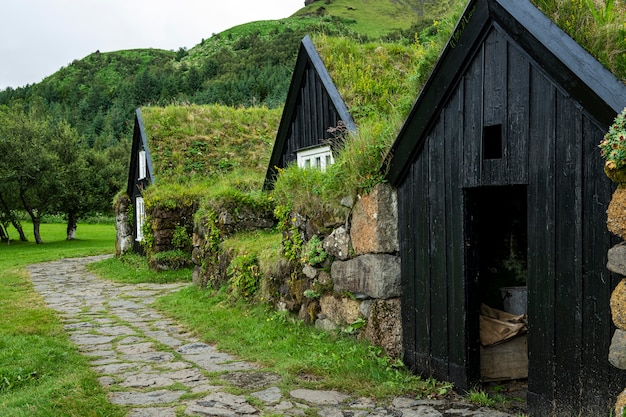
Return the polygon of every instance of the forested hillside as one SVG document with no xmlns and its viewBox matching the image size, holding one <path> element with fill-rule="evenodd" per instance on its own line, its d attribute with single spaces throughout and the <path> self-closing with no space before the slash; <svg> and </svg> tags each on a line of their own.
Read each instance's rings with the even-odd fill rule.
<svg viewBox="0 0 626 417">
<path fill-rule="evenodd" d="M 126 178 L 130 136 L 135 108 L 143 106 L 182 104 L 218 104 L 232 106 L 281 108 L 286 95 L 300 39 L 307 34 L 312 36 L 355 117 L 376 118 L 381 122 L 370 127 L 377 131 L 384 130 L 387 138 L 393 137 L 399 118 L 407 111 L 437 58 L 464 0 L 389 0 L 356 2 L 352 0 L 320 0 L 311 2 L 291 17 L 274 21 L 251 22 L 202 39 L 194 48 L 175 51 L 148 49 L 101 53 L 97 51 L 73 62 L 36 84 L 0 91 L 0 115 L 14 121 L 18 114 L 45 131 L 31 146 L 46 150 L 56 162 L 65 160 L 52 139 L 60 131 L 70 132 L 77 158 L 88 164 L 80 170 L 87 176 L 73 175 L 75 185 L 87 181 L 91 186 L 81 192 L 79 217 L 89 212 L 109 212 L 114 193 L 122 188 Z M 563 2 L 555 0 L 534 0 L 535 4 L 593 53 L 620 78 L 626 79 L 624 8 L 623 2 L 583 0 L 579 2 Z M 24 210 L 22 199 L 16 192 L 24 183 L 24 174 L 8 170 L 10 166 L 25 168 L 25 164 L 15 164 L 16 154 L 7 152 L 0 155 L 0 197 L 4 200 L 0 224 L 5 224 L 16 210 Z M 29 129 L 0 127 L 0 139 L 8 150 L 17 143 L 27 143 Z M 58 205 L 62 198 L 54 198 L 54 204 L 39 196 L 37 213 L 70 211 Z M 393 60 L 400 57 L 417 60 L 407 73 L 395 74 Z M 381 61 L 371 60 L 377 53 L 378 44 L 385 44 L 382 50 L 388 56 Z M 64 189 L 68 187 L 59 179 L 54 188 Z M 394 119 L 389 123 L 388 111 L 394 111 Z M 56 165 L 42 159 L 48 168 Z M 49 178 L 56 178 L 61 174 L 49 173 Z"/>
</svg>

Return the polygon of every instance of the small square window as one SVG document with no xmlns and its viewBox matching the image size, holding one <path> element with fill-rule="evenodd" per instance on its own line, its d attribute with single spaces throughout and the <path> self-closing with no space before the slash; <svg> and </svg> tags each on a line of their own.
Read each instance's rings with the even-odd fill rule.
<svg viewBox="0 0 626 417">
<path fill-rule="evenodd" d="M 482 149 L 482 155 L 484 160 L 489 160 L 500 159 L 503 157 L 502 140 L 502 124 L 497 124 L 499 125 L 486 126 L 483 128 Z"/>
</svg>

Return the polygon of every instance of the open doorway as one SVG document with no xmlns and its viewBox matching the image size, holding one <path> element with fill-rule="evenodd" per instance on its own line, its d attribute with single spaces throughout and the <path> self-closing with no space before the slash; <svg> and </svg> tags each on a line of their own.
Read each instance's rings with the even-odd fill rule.
<svg viewBox="0 0 626 417">
<path fill-rule="evenodd" d="M 502 390 L 513 389 L 516 397 L 526 390 L 525 380 L 528 374 L 528 354 L 525 318 L 527 304 L 526 295 L 528 247 L 527 200 L 527 187 L 523 185 L 472 188 L 465 190 L 465 223 L 466 277 L 468 285 L 468 309 L 471 339 L 471 356 L 481 364 L 474 367 L 474 374 L 484 387 L 498 385 Z M 488 329 L 495 333 L 502 333 L 502 340 L 492 340 L 486 344 L 485 328 L 492 325 L 497 327 Z M 518 318 L 511 318 L 507 315 L 498 316 L 494 324 L 484 318 L 488 314 L 491 321 L 491 309 L 487 314 L 484 307 L 509 314 Z M 508 325 L 509 320 L 520 324 Z M 512 336 L 506 332 L 516 332 Z"/>
</svg>

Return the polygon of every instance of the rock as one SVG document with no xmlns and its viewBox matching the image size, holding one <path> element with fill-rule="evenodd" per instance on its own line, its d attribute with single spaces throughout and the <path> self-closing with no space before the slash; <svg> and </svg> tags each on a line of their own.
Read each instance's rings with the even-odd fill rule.
<svg viewBox="0 0 626 417">
<path fill-rule="evenodd" d="M 311 279 L 314 279 L 318 274 L 318 270 L 310 265 L 308 264 L 306 265 L 305 265 L 302 271 L 302 273 L 306 276 Z"/>
<path fill-rule="evenodd" d="M 626 241 L 626 187 L 620 185 L 615 191 L 609 204 L 607 212 L 607 226 L 608 230 Z"/>
<path fill-rule="evenodd" d="M 360 316 L 360 302 L 349 298 L 336 298 L 331 295 L 325 295 L 320 298 L 320 305 L 322 314 L 328 319 L 336 325 L 349 324 L 357 320 Z"/>
<path fill-rule="evenodd" d="M 124 194 L 119 197 L 115 208 L 116 240 L 116 255 L 119 256 L 133 249 L 132 229 L 129 220 L 128 210 L 130 203 L 130 199 Z"/>
<path fill-rule="evenodd" d="M 347 291 L 351 292 L 357 296 L 361 294 L 373 298 L 385 299 L 399 297 L 401 293 L 401 282 L 400 261 L 399 257 L 386 254 L 368 254 L 346 261 L 334 261 L 331 267 L 331 274 L 335 292 Z"/>
<path fill-rule="evenodd" d="M 297 389 L 290 392 L 290 395 L 294 398 L 302 400 L 312 404 L 319 405 L 337 405 L 347 400 L 350 396 L 334 391 L 311 390 L 307 389 Z"/>
<path fill-rule="evenodd" d="M 266 404 L 278 404 L 282 397 L 280 389 L 277 387 L 271 387 L 267 389 L 262 391 L 252 393 L 251 395 Z"/>
<path fill-rule="evenodd" d="M 386 300 L 375 300 L 372 306 L 371 312 L 368 318 L 363 337 L 372 343 L 384 349 L 387 354 L 393 358 L 402 358 L 402 331 L 401 302 L 399 298 Z"/>
<path fill-rule="evenodd" d="M 325 331 L 333 331 L 337 329 L 337 325 L 330 320 L 324 317 L 325 318 L 318 318 L 315 322 L 315 327 L 320 330 Z"/>
<path fill-rule="evenodd" d="M 185 414 L 190 415 L 220 416 L 229 417 L 238 417 L 244 415 L 251 415 L 258 414 L 258 410 L 249 404 L 246 400 L 244 396 L 238 396 L 227 393 L 218 392 L 210 395 L 199 400 L 193 401 L 186 409 Z"/>
<path fill-rule="evenodd" d="M 370 194 L 361 197 L 356 203 L 353 210 L 350 234 L 352 245 L 356 254 L 360 255 L 368 253 L 394 253 L 399 250 L 398 233 L 397 195 L 389 184 L 377 184 Z"/>
<path fill-rule="evenodd" d="M 350 233 L 342 226 L 334 230 L 330 235 L 326 237 L 322 243 L 323 248 L 326 252 L 328 254 L 340 260 L 347 260 L 350 256 L 350 244 L 351 246 Z"/>
<path fill-rule="evenodd" d="M 618 329 L 626 330 L 626 279 L 623 279 L 616 287 L 611 295 L 610 304 L 612 314 L 612 318 L 615 325 Z"/>
<path fill-rule="evenodd" d="M 609 350 L 609 361 L 611 364 L 619 369 L 626 369 L 626 331 L 617 328 L 613 336 Z"/>
<path fill-rule="evenodd" d="M 346 196 L 341 199 L 340 204 L 341 205 L 348 208 L 352 208 L 354 205 L 354 200 L 352 196 Z"/>
<path fill-rule="evenodd" d="M 111 403 L 119 405 L 146 405 L 170 403 L 177 400 L 187 392 L 183 391 L 180 391 L 158 390 L 160 391 L 140 392 L 113 392 L 108 395 Z"/>
<path fill-rule="evenodd" d="M 370 299 L 366 300 L 363 300 L 360 305 L 360 311 L 361 315 L 367 319 L 369 319 L 374 300 Z"/>
<path fill-rule="evenodd" d="M 281 377 L 277 374 L 269 372 L 231 372 L 221 376 L 221 378 L 240 388 L 253 389 L 262 388 L 277 383 L 281 381 Z"/>
<path fill-rule="evenodd" d="M 626 276 L 626 242 L 622 242 L 608 250 L 608 255 L 607 268 L 612 272 L 617 273 L 621 275 Z"/>
</svg>

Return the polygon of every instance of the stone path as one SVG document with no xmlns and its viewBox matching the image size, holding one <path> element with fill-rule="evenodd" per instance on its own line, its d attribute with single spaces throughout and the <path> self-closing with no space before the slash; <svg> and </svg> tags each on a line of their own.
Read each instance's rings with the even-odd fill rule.
<svg viewBox="0 0 626 417">
<path fill-rule="evenodd" d="M 390 405 L 378 405 L 369 400 L 333 391 L 297 389 L 290 392 L 283 392 L 277 387 L 281 377 L 268 370 L 221 352 L 191 336 L 180 326 L 156 312 L 150 305 L 157 297 L 177 290 L 189 284 L 120 284 L 102 280 L 85 270 L 86 263 L 102 260 L 104 256 L 69 259 L 32 265 L 28 267 L 35 288 L 44 298 L 49 307 L 59 312 L 71 339 L 84 355 L 89 356 L 101 384 L 109 390 L 110 401 L 128 408 L 128 417 L 216 416 L 223 417 L 268 415 L 338 417 L 435 417 L 439 416 L 474 417 L 512 417 L 508 414 L 488 409 L 477 409 L 466 404 L 429 400 L 420 401 L 407 398 L 397 398 Z"/>
</svg>

